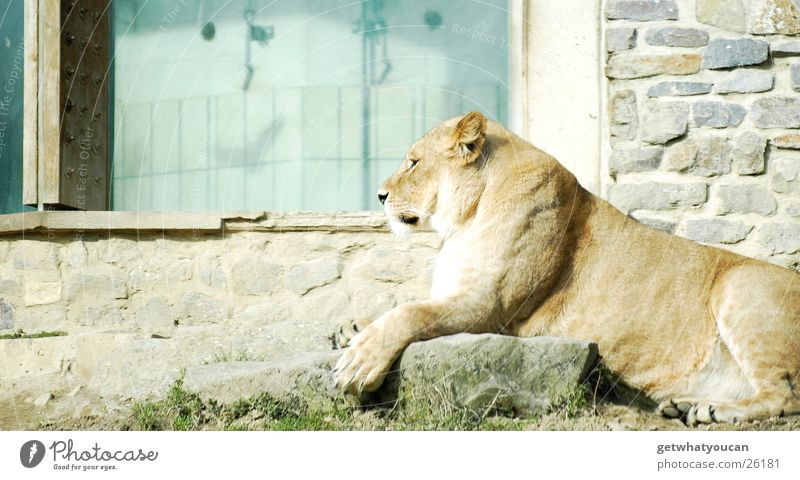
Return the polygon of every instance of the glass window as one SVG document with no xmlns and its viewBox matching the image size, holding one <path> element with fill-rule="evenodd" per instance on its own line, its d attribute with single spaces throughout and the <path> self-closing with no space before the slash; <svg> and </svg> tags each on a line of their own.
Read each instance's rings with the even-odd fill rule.
<svg viewBox="0 0 800 480">
<path fill-rule="evenodd" d="M 379 210 L 375 192 L 380 182 L 396 168 L 409 145 L 437 122 L 476 109 L 493 119 L 507 124 L 509 107 L 509 1 L 457 2 L 446 0 L 367 0 L 361 3 L 332 0 L 166 0 L 162 1 L 114 0 L 114 107 L 113 209 L 124 210 Z"/>
<path fill-rule="evenodd" d="M 13 0 L 0 7 L 0 214 L 19 212 L 23 210 L 22 201 L 22 178 L 23 92 L 24 51 L 23 34 L 23 0 Z"/>
</svg>

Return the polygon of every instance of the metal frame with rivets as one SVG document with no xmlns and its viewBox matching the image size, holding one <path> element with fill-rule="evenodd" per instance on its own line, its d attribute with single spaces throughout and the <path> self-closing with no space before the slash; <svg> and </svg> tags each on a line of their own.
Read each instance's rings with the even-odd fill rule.
<svg viewBox="0 0 800 480">
<path fill-rule="evenodd" d="M 29 0 L 26 4 L 26 70 L 30 81 L 26 82 L 24 148 L 24 203 L 46 210 L 76 209 L 81 210 L 107 210 L 109 206 L 110 159 L 108 145 L 109 124 L 110 46 L 110 0 L 80 0 L 48 1 Z"/>
</svg>

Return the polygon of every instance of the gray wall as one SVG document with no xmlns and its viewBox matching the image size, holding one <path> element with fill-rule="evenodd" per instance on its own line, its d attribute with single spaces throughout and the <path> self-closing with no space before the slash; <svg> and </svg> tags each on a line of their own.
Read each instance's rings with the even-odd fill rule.
<svg viewBox="0 0 800 480">
<path fill-rule="evenodd" d="M 800 47 L 800 7 L 775 0 L 717 2 L 713 0 L 647 0 L 643 2 L 608 0 L 605 4 L 605 19 L 609 105 L 607 130 L 611 151 L 608 173 L 613 180 L 607 193 L 611 202 L 644 223 L 699 241 L 800 270 Z"/>
</svg>

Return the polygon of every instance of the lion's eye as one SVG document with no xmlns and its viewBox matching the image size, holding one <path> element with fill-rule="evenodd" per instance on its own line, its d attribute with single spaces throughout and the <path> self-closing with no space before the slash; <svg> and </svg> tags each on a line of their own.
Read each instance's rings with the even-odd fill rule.
<svg viewBox="0 0 800 480">
<path fill-rule="evenodd" d="M 419 160 L 413 159 L 409 159 L 409 164 L 410 164 L 408 169 L 410 170 L 414 168 L 417 165 L 418 161 Z"/>
</svg>

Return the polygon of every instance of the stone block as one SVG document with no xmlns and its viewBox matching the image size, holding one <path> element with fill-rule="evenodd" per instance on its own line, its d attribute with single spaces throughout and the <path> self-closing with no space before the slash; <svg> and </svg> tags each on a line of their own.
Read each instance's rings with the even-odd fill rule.
<svg viewBox="0 0 800 480">
<path fill-rule="evenodd" d="M 771 223 L 762 225 L 759 229 L 757 237 L 759 242 L 770 250 L 772 254 L 794 254 L 800 251 L 800 223 Z"/>
<path fill-rule="evenodd" d="M 781 149 L 785 149 L 800 150 L 800 133 L 792 133 L 778 136 L 771 139 L 770 142 L 773 146 Z"/>
<path fill-rule="evenodd" d="M 766 61 L 768 57 L 769 47 L 769 42 L 760 39 L 740 38 L 738 39 L 715 39 L 710 41 L 704 55 L 702 66 L 707 69 L 716 69 L 733 68 L 751 65 L 757 65 Z"/>
<path fill-rule="evenodd" d="M 687 139 L 671 147 L 665 155 L 665 165 L 668 170 L 686 172 L 696 175 L 708 177 L 729 173 L 731 169 L 731 154 L 732 148 L 726 137 L 712 136 L 705 136 Z"/>
<path fill-rule="evenodd" d="M 635 212 L 630 215 L 636 221 L 652 228 L 666 232 L 671 234 L 675 231 L 677 224 L 676 222 L 646 215 L 639 212 Z"/>
<path fill-rule="evenodd" d="M 756 35 L 771 34 L 779 34 L 794 35 L 800 33 L 800 7 L 796 0 L 748 0 L 748 32 Z"/>
<path fill-rule="evenodd" d="M 607 51 L 612 53 L 614 52 L 632 49 L 636 46 L 636 27 L 617 27 L 608 29 L 606 33 L 606 45 Z"/>
<path fill-rule="evenodd" d="M 231 318 L 232 312 L 230 307 L 227 303 L 203 293 L 191 290 L 187 292 L 181 299 L 178 306 L 179 319 L 180 325 L 191 325 L 214 324 L 221 323 Z"/>
<path fill-rule="evenodd" d="M 636 210 L 666 210 L 680 208 L 687 208 L 704 204 L 708 198 L 708 185 L 704 183 L 692 183 L 682 184 L 651 182 L 636 184 L 620 184 L 612 185 L 609 192 L 609 201 L 623 212 L 628 212 Z"/>
<path fill-rule="evenodd" d="M 795 195 L 800 193 L 800 160 L 787 158 L 777 158 L 772 163 L 772 168 L 773 174 L 771 180 L 771 189 L 777 193 Z"/>
<path fill-rule="evenodd" d="M 711 25 L 730 31 L 743 33 L 747 31 L 747 13 L 746 0 L 696 0 L 695 5 L 695 10 L 697 21 L 704 24 Z"/>
<path fill-rule="evenodd" d="M 752 230 L 754 226 L 738 221 L 730 221 L 719 219 L 692 219 L 686 221 L 685 227 L 685 237 L 693 240 L 707 243 L 730 244 L 735 244 L 744 240 Z"/>
<path fill-rule="evenodd" d="M 760 128 L 800 128 L 800 97 L 777 96 L 758 98 L 753 104 L 751 111 L 751 119 L 756 126 Z"/>
<path fill-rule="evenodd" d="M 636 97 L 633 90 L 622 90 L 614 94 L 611 98 L 609 103 L 610 115 L 610 132 L 612 136 L 626 140 L 633 140 L 637 137 L 638 121 L 638 113 Z"/>
<path fill-rule="evenodd" d="M 707 45 L 709 40 L 709 36 L 707 32 L 692 28 L 664 27 L 666 28 L 652 29 L 648 30 L 645 39 L 648 44 L 655 46 L 682 47 L 699 47 Z"/>
<path fill-rule="evenodd" d="M 24 287 L 24 304 L 29 307 L 39 305 L 46 305 L 60 301 L 62 296 L 62 282 L 25 282 Z"/>
<path fill-rule="evenodd" d="M 740 175 L 757 175 L 763 173 L 765 169 L 765 155 L 767 143 L 766 138 L 754 132 L 743 132 L 736 140 L 733 152 L 733 162 L 736 173 Z"/>
<path fill-rule="evenodd" d="M 329 257 L 306 261 L 290 268 L 284 277 L 283 282 L 284 287 L 294 292 L 299 295 L 303 295 L 315 288 L 323 286 L 332 283 L 340 278 L 342 268 L 339 259 L 334 257 Z"/>
<path fill-rule="evenodd" d="M 689 96 L 710 93 L 712 89 L 712 84 L 703 82 L 689 82 L 665 81 L 653 86 L 648 89 L 648 97 L 678 96 Z"/>
<path fill-rule="evenodd" d="M 664 102 L 648 101 L 643 108 L 641 127 L 641 136 L 644 141 L 651 144 L 663 144 L 686 133 L 689 115 L 689 105 L 681 102 Z"/>
<path fill-rule="evenodd" d="M 256 296 L 268 293 L 279 287 L 278 278 L 282 268 L 266 259 L 264 254 L 254 254 L 250 255 L 244 255 L 237 259 L 231 264 L 230 273 L 231 289 L 238 295 L 247 295 Z M 214 280 L 214 273 L 210 272 L 207 276 L 209 281 Z"/>
<path fill-rule="evenodd" d="M 772 72 L 755 70 L 740 70 L 732 73 L 724 80 L 716 84 L 715 93 L 719 94 L 742 93 L 754 93 L 765 92 L 773 89 L 774 85 L 774 75 Z"/>
<path fill-rule="evenodd" d="M 609 60 L 606 67 L 606 76 L 612 79 L 630 79 L 650 77 L 658 75 L 687 75 L 696 73 L 700 70 L 701 62 L 701 57 L 697 54 L 642 55 L 622 53 L 613 55 Z"/>
<path fill-rule="evenodd" d="M 726 214 L 731 213 L 754 213 L 765 216 L 774 214 L 777 209 L 777 203 L 775 199 L 766 189 L 759 185 L 749 184 L 744 184 L 740 185 L 720 185 L 717 193 L 719 199 L 720 213 Z"/>
<path fill-rule="evenodd" d="M 708 101 L 700 101 L 693 104 L 692 109 L 692 126 L 699 127 L 705 126 L 715 128 L 725 128 L 738 126 L 744 119 L 747 113 L 746 108 L 738 104 Z"/>
<path fill-rule="evenodd" d="M 661 162 L 664 152 L 664 148 L 660 147 L 630 147 L 613 149 L 610 160 L 610 174 L 615 177 L 620 174 L 649 171 L 657 170 Z"/>
<path fill-rule="evenodd" d="M 639 21 L 677 20 L 679 13 L 678 6 L 674 0 L 609 0 L 606 6 L 606 17 L 610 20 L 615 20 L 619 19 Z"/>
</svg>

